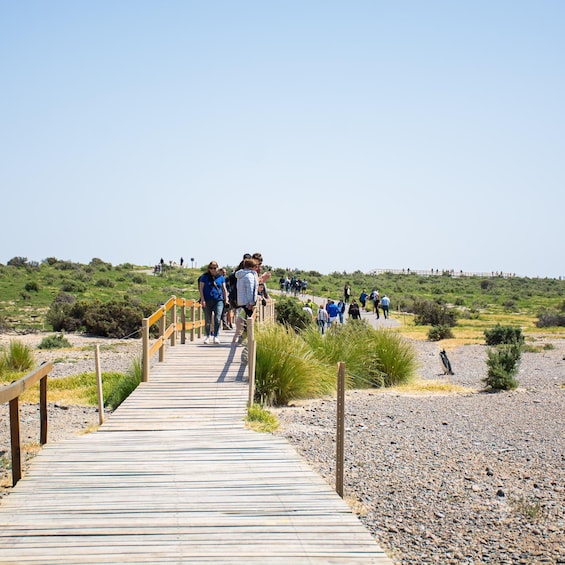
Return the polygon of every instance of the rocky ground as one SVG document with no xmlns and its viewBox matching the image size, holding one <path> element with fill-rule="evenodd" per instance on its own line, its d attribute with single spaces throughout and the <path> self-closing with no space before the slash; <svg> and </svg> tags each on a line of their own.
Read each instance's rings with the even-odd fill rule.
<svg viewBox="0 0 565 565">
<path fill-rule="evenodd" d="M 556 339 L 553 350 L 524 354 L 518 379 L 521 387 L 513 392 L 483 393 L 481 379 L 486 373 L 486 346 L 462 346 L 448 353 L 456 375 L 444 377 L 441 370 L 437 344 L 416 342 L 423 378 L 445 380 L 469 388 L 468 392 L 445 395 L 409 395 L 390 392 L 348 392 L 346 398 L 345 470 L 345 497 L 396 564 L 510 564 L 565 563 L 565 342 Z M 276 410 L 282 424 L 279 431 L 330 484 L 335 484 L 335 401 L 327 398 Z"/>
<path fill-rule="evenodd" d="M 445 395 L 400 394 L 395 392 L 361 391 L 346 393 L 345 497 L 396 564 L 512 564 L 565 563 L 565 340 L 538 338 L 536 345 L 551 343 L 556 348 L 523 355 L 519 376 L 520 389 L 496 394 L 483 392 L 481 380 L 486 373 L 486 346 L 462 346 L 448 352 L 456 375 L 442 376 L 436 343 L 414 342 L 419 357 L 421 378 L 442 380 L 466 387 L 467 392 Z M 326 398 L 276 410 L 282 425 L 277 433 L 286 437 L 316 470 L 334 485 L 335 461 L 335 400 Z M 38 360 L 56 360 L 54 377 L 94 370 L 93 344 L 100 343 L 102 371 L 126 370 L 142 346 L 139 340 L 107 340 L 69 336 L 73 350 L 36 352 Z M 52 406 L 49 413 L 49 437 L 52 442 L 99 423 L 97 411 L 92 407 Z M 8 408 L 0 405 L 0 450 L 2 493 L 10 491 Z M 22 438 L 28 446 L 39 440 L 38 407 L 23 405 L 22 410 Z M 43 336 L 24 336 L 33 348 Z M 0 344 L 8 342 L 11 336 L 0 336 Z"/>
</svg>

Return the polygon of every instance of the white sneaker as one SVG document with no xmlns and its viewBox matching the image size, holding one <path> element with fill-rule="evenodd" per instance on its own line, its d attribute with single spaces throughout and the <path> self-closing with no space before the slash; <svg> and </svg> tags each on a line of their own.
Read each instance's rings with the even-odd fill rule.
<svg viewBox="0 0 565 565">
<path fill-rule="evenodd" d="M 204 344 L 209 344 L 210 342 L 210 336 L 207 336 L 204 340 Z"/>
<path fill-rule="evenodd" d="M 213 343 L 216 344 L 220 344 L 221 342 L 218 337 L 214 337 L 213 339 Z"/>
</svg>

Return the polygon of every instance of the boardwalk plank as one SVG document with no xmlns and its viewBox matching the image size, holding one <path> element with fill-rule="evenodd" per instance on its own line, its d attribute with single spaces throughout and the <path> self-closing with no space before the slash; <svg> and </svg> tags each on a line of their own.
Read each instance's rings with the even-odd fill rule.
<svg viewBox="0 0 565 565">
<path fill-rule="evenodd" d="M 240 360 L 241 349 L 223 345 L 206 347 L 196 342 L 168 349 L 165 363 L 154 365 L 149 383 L 142 383 L 96 433 L 46 445 L 33 461 L 29 471 L 0 506 L 0 563 L 42 564 L 253 563 L 391 563 L 346 504 L 296 453 L 284 439 L 250 431 L 243 426 L 247 396 L 246 371 Z"/>
</svg>

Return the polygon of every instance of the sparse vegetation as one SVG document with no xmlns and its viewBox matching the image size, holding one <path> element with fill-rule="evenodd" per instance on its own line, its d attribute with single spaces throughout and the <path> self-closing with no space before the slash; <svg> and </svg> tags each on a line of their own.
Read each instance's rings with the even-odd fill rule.
<svg viewBox="0 0 565 565">
<path fill-rule="evenodd" d="M 248 410 L 246 422 L 249 427 L 255 431 L 265 433 L 272 433 L 278 428 L 279 424 L 278 420 L 275 415 L 257 404 L 253 404 Z"/>
<path fill-rule="evenodd" d="M 524 338 L 520 327 L 504 326 L 497 324 L 494 328 L 483 331 L 484 333 L 487 345 L 494 346 L 504 344 L 518 344 L 520 345 L 524 343 Z"/>
<path fill-rule="evenodd" d="M 65 338 L 63 334 L 57 334 L 44 337 L 38 346 L 38 349 L 55 349 L 68 348 L 72 347 L 71 343 Z"/>
<path fill-rule="evenodd" d="M 453 332 L 449 326 L 445 325 L 439 325 L 435 326 L 432 326 L 428 333 L 428 341 L 439 341 L 443 339 L 450 339 L 454 337 Z"/>
<path fill-rule="evenodd" d="M 488 388 L 495 391 L 506 390 L 512 390 L 518 387 L 519 383 L 515 378 L 516 373 L 517 374 L 522 354 L 522 345 L 516 342 L 509 344 L 502 344 L 488 350 L 487 355 L 488 374 L 483 380 Z"/>
<path fill-rule="evenodd" d="M 20 341 L 16 340 L 11 340 L 8 348 L 0 352 L 0 376 L 7 373 L 19 373 L 27 371 L 33 368 L 35 364 L 35 360 L 31 349 Z"/>
</svg>

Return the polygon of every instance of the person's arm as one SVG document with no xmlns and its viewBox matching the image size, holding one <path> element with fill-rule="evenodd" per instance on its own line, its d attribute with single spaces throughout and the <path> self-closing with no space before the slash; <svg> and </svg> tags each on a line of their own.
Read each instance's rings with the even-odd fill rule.
<svg viewBox="0 0 565 565">
<path fill-rule="evenodd" d="M 204 291 L 204 282 L 201 280 L 199 283 L 200 302 L 203 307 L 205 306 Z"/>
</svg>

